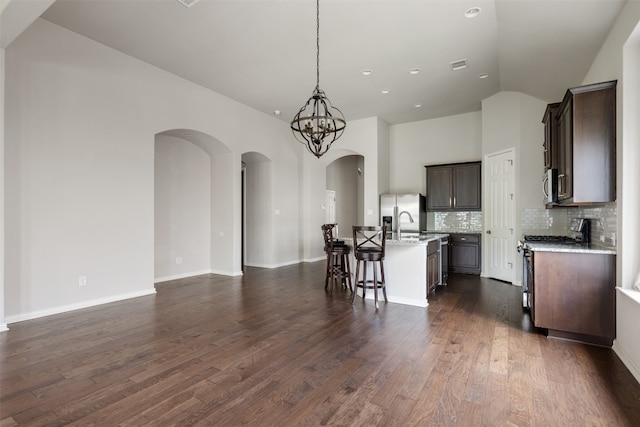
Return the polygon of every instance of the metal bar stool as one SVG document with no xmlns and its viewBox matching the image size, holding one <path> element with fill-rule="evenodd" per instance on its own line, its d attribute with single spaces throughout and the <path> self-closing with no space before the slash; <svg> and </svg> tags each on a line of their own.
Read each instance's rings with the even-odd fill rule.
<svg viewBox="0 0 640 427">
<path fill-rule="evenodd" d="M 325 282 L 325 290 L 328 289 L 330 295 L 332 293 L 335 280 L 339 280 L 345 289 L 348 281 L 348 288 L 353 292 L 350 267 L 350 262 L 349 257 L 352 249 L 342 241 L 338 240 L 334 233 L 337 224 L 324 224 L 320 227 L 322 228 L 325 245 L 324 249 L 327 256 L 327 264 Z"/>
<path fill-rule="evenodd" d="M 378 296 L 378 288 L 382 289 L 385 301 L 388 302 L 386 292 L 383 261 L 385 254 L 386 232 L 386 227 L 382 226 L 353 226 L 353 233 L 354 255 L 357 262 L 356 266 L 355 289 L 352 296 L 352 305 L 354 302 L 358 287 L 363 288 L 362 296 L 364 301 L 366 294 L 366 289 L 374 289 L 375 308 L 379 309 Z M 373 280 L 367 278 L 367 265 L 369 261 L 374 263 L 372 267 L 374 276 Z M 361 262 L 362 263 L 363 277 L 360 281 L 360 272 Z M 380 280 L 378 280 L 378 267 L 380 271 Z"/>
</svg>

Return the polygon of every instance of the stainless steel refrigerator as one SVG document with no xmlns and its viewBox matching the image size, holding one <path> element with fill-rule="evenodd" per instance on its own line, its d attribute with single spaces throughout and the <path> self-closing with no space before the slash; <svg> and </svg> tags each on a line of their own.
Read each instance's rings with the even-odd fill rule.
<svg viewBox="0 0 640 427">
<path fill-rule="evenodd" d="M 397 238 L 397 233 L 400 229 L 402 235 L 414 235 L 426 230 L 426 198 L 422 194 L 416 193 L 411 194 L 381 194 L 380 199 L 380 225 L 387 225 L 387 233 L 392 232 L 391 239 Z"/>
</svg>

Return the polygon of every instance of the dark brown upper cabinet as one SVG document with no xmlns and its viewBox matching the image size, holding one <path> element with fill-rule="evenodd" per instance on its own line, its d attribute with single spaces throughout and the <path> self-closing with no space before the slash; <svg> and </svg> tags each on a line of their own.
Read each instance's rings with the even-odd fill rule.
<svg viewBox="0 0 640 427">
<path fill-rule="evenodd" d="M 557 168 L 558 146 L 558 113 L 561 103 L 553 103 L 548 105 L 545 111 L 542 122 L 544 125 L 544 140 L 543 144 L 544 162 L 544 168 L 545 172 L 551 168 Z"/>
<path fill-rule="evenodd" d="M 430 166 L 426 166 L 427 196 L 427 210 L 436 211 L 472 211 L 481 209 L 481 162 L 471 162 L 469 163 L 460 163 Z"/>
<path fill-rule="evenodd" d="M 557 113 L 558 127 L 557 167 L 558 204 L 565 206 L 612 202 L 616 200 L 616 81 L 601 83 L 572 88 L 567 91 Z"/>
</svg>

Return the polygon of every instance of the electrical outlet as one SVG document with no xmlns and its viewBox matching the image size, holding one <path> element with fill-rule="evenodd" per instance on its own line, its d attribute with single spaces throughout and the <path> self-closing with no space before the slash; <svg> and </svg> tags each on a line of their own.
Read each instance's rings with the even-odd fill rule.
<svg viewBox="0 0 640 427">
<path fill-rule="evenodd" d="M 176 257 L 175 262 L 177 264 L 182 264 L 183 259 L 181 258 L 183 257 Z"/>
<path fill-rule="evenodd" d="M 78 285 L 81 286 L 85 286 L 87 283 L 87 277 L 85 276 L 79 276 L 78 281 Z"/>
</svg>

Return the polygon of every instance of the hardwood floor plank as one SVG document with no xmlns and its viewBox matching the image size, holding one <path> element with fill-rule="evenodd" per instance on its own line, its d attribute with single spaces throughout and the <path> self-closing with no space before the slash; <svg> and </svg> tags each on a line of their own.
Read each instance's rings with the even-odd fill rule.
<svg viewBox="0 0 640 427">
<path fill-rule="evenodd" d="M 489 367 L 489 371 L 499 374 L 506 375 L 508 372 L 509 344 L 508 346 L 509 331 L 508 327 L 502 326 L 494 326 L 494 334 L 493 343 L 491 349 L 491 359 Z"/>
<path fill-rule="evenodd" d="M 612 350 L 548 338 L 532 326 L 527 312 L 522 310 L 520 288 L 477 276 L 451 275 L 448 286 L 430 293 L 428 309 L 388 303 L 375 310 L 371 301 L 350 302 L 351 293 L 337 286 L 330 297 L 324 290 L 324 262 L 269 269 L 247 268 L 244 277 L 205 275 L 157 284 L 157 294 L 14 324 L 0 336 L 0 426 L 87 425 L 159 426 L 224 425 L 297 426 L 303 425 L 468 426 L 520 425 L 543 426 L 604 425 L 635 426 L 640 418 L 640 386 Z"/>
<path fill-rule="evenodd" d="M 509 416 L 509 399 L 507 381 L 508 379 L 506 375 L 490 371 L 487 376 L 487 391 L 485 403 L 483 410 L 483 425 L 501 425 L 506 424 Z"/>
</svg>

